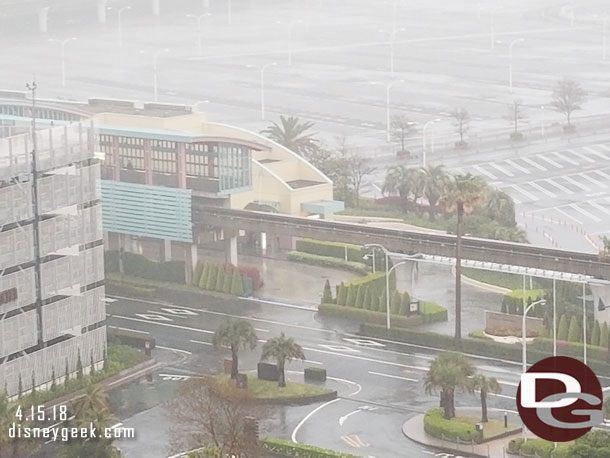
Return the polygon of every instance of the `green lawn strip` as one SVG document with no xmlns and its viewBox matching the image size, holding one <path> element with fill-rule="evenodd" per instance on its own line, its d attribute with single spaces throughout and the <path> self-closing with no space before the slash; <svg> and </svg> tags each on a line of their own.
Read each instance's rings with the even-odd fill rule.
<svg viewBox="0 0 610 458">
<path fill-rule="evenodd" d="M 304 444 L 296 444 L 290 441 L 272 438 L 266 438 L 261 441 L 264 447 L 273 453 L 287 457 L 312 458 L 358 458 L 357 456 Z"/>
<path fill-rule="evenodd" d="M 287 381 L 285 388 L 280 388 L 276 382 L 272 381 L 261 380 L 254 376 L 248 378 L 248 391 L 255 399 L 268 399 L 305 398 L 315 396 L 324 395 L 332 392 L 332 390 L 320 386 L 291 382 Z M 230 377 L 225 374 L 221 374 L 216 377 L 222 383 L 229 383 Z"/>
</svg>

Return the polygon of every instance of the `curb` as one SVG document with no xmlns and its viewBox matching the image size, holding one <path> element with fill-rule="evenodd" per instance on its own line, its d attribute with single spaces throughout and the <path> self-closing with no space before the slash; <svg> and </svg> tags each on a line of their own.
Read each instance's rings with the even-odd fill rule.
<svg viewBox="0 0 610 458">
<path fill-rule="evenodd" d="M 471 286 L 491 292 L 501 294 L 507 294 L 512 291 L 510 289 L 487 283 L 473 279 L 464 274 L 461 275 L 462 282 Z M 451 270 L 454 278 L 456 274 L 454 265 Z"/>
</svg>

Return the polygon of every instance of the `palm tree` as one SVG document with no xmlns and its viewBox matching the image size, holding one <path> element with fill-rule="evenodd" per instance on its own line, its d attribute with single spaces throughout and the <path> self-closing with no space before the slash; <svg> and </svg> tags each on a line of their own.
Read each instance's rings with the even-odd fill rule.
<svg viewBox="0 0 610 458">
<path fill-rule="evenodd" d="M 272 358 L 276 359 L 278 367 L 278 387 L 286 387 L 285 376 L 285 363 L 296 359 L 305 360 L 305 356 L 300 345 L 296 343 L 292 338 L 286 338 L 283 332 L 279 337 L 272 338 L 264 344 L 262 351 L 261 360 L 264 360 Z"/>
<path fill-rule="evenodd" d="M 315 124 L 308 121 L 302 123 L 298 117 L 288 117 L 280 116 L 280 124 L 274 122 L 267 128 L 260 132 L 263 134 L 292 151 L 297 153 L 303 156 L 307 156 L 310 152 L 315 151 L 318 147 L 318 140 L 314 137 L 318 134 L 308 132 Z"/>
<path fill-rule="evenodd" d="M 455 390 L 472 391 L 472 386 L 469 378 L 474 374 L 475 368 L 467 357 L 461 353 L 447 352 L 443 352 L 436 357 L 425 377 L 424 382 L 424 389 L 427 394 L 431 394 L 440 393 L 440 406 L 444 411 L 443 416 L 446 420 L 455 417 Z"/>
<path fill-rule="evenodd" d="M 74 401 L 72 408 L 75 418 L 80 422 L 88 423 L 88 419 L 96 415 L 97 412 L 109 411 L 108 404 L 108 396 L 105 390 L 105 386 L 100 384 L 95 384 L 90 381 L 88 381 L 85 387 L 83 396 Z"/>
<path fill-rule="evenodd" d="M 481 422 L 488 422 L 487 395 L 490 393 L 497 394 L 501 393 L 501 387 L 495 377 L 487 377 L 478 373 L 471 380 L 471 385 L 473 390 L 479 391 L 480 395 L 482 414 Z"/>
<path fill-rule="evenodd" d="M 231 352 L 232 359 L 231 378 L 236 380 L 238 373 L 238 353 L 240 349 L 255 349 L 258 338 L 251 323 L 243 319 L 236 319 L 228 318 L 218 327 L 214 335 L 213 343 L 216 348 L 223 347 L 228 347 Z"/>
<path fill-rule="evenodd" d="M 481 204 L 484 198 L 484 192 L 487 186 L 483 179 L 469 173 L 464 175 L 455 175 L 447 183 L 445 194 L 439 201 L 441 207 L 446 211 L 451 213 L 456 211 L 457 215 L 456 234 L 456 273 L 455 328 L 455 343 L 459 347 L 461 339 L 461 248 L 463 232 L 463 221 L 464 215 L 472 212 L 475 207 Z"/>
<path fill-rule="evenodd" d="M 447 176 L 442 165 L 437 166 L 429 165 L 421 169 L 421 171 L 423 178 L 423 194 L 427 199 L 429 206 L 429 215 L 431 220 L 434 220 L 435 214 L 435 208 L 443 194 L 444 193 L 447 181 Z"/>
<path fill-rule="evenodd" d="M 491 218 L 497 221 L 504 226 L 508 226 L 512 227 L 516 225 L 514 200 L 506 193 L 497 189 L 489 188 L 485 198 L 485 213 Z"/>
<path fill-rule="evenodd" d="M 396 193 L 403 199 L 408 200 L 410 192 L 409 174 L 411 169 L 406 166 L 403 165 L 391 167 L 386 175 L 382 190 L 383 193 L 389 192 L 390 193 Z"/>
</svg>

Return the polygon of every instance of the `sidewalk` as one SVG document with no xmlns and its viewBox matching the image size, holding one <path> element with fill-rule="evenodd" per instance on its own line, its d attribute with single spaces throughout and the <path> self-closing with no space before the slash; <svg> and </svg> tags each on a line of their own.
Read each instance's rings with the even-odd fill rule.
<svg viewBox="0 0 610 458">
<path fill-rule="evenodd" d="M 452 452 L 462 453 L 474 456 L 489 458 L 505 458 L 505 449 L 510 441 L 513 439 L 521 437 L 521 432 L 519 431 L 504 437 L 480 444 L 469 445 L 456 443 L 446 440 L 438 439 L 427 434 L 424 429 L 423 420 L 424 415 L 420 414 L 409 419 L 403 424 L 402 429 L 404 435 L 411 440 L 420 444 Z"/>
</svg>

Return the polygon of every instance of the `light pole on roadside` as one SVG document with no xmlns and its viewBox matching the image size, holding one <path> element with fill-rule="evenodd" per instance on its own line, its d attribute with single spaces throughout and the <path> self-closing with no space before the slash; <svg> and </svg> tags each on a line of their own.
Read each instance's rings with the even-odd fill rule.
<svg viewBox="0 0 610 458">
<path fill-rule="evenodd" d="M 66 83 L 65 59 L 65 48 L 66 44 L 77 39 L 74 36 L 63 40 L 51 38 L 47 40 L 50 42 L 60 43 L 61 75 L 61 83 L 62 87 L 65 87 Z"/>
<path fill-rule="evenodd" d="M 118 39 L 119 47 L 123 47 L 123 41 L 122 20 L 122 15 L 125 10 L 131 10 L 131 6 L 126 6 L 119 8 L 118 8 L 110 6 L 107 8 L 109 11 L 113 10 L 117 12 L 118 28 Z"/>
<path fill-rule="evenodd" d="M 304 22 L 301 20 L 293 20 L 287 23 L 288 41 L 288 65 L 290 66 L 292 65 L 293 43 L 292 41 L 293 37 L 293 31 L 296 24 L 301 24 Z M 277 24 L 283 24 L 282 21 L 276 21 Z"/>
<path fill-rule="evenodd" d="M 602 21 L 603 25 L 602 38 L 602 60 L 606 60 L 607 54 L 607 22 L 608 18 L 604 17 Z"/>
<path fill-rule="evenodd" d="M 422 141 L 423 142 L 422 147 L 422 167 L 426 167 L 427 161 L 426 140 L 426 131 L 428 127 L 432 125 L 436 122 L 440 122 L 441 120 L 440 118 L 436 118 L 427 122 L 426 122 L 423 128 Z"/>
<path fill-rule="evenodd" d="M 163 53 L 169 52 L 169 49 L 166 48 L 155 51 L 152 55 L 153 61 L 153 85 L 154 101 L 157 102 L 158 100 L 158 84 L 157 67 L 157 63 L 159 56 Z M 149 54 L 141 49 L 140 54 Z"/>
<path fill-rule="evenodd" d="M 542 115 L 541 120 L 541 137 L 545 138 L 545 107 L 546 106 L 542 105 L 540 107 Z"/>
<path fill-rule="evenodd" d="M 227 0 L 227 11 L 228 25 L 231 26 L 232 24 L 232 0 Z"/>
<path fill-rule="evenodd" d="M 512 94 L 513 91 L 513 46 L 517 43 L 522 42 L 525 40 L 523 38 L 519 38 L 510 42 L 509 47 L 509 89 Z"/>
<path fill-rule="evenodd" d="M 535 306 L 541 304 L 543 305 L 547 303 L 545 299 L 540 299 L 540 300 L 533 302 L 526 307 L 524 305 L 523 309 L 522 322 L 522 373 L 525 374 L 527 370 L 527 364 L 526 353 L 527 349 L 526 338 L 526 321 L 527 313 Z M 525 295 L 523 300 L 525 304 Z"/>
<path fill-rule="evenodd" d="M 404 83 L 403 79 L 395 80 L 391 82 L 385 84 L 386 92 L 386 141 L 390 143 L 391 137 L 391 121 L 390 117 L 391 113 L 390 104 L 390 94 L 391 88 L 395 85 L 400 83 Z M 383 83 L 375 82 L 370 82 L 370 84 L 377 85 Z"/>
<path fill-rule="evenodd" d="M 265 118 L 265 86 L 264 73 L 267 68 L 277 66 L 277 62 L 272 62 L 262 66 L 252 65 L 247 65 L 248 68 L 255 68 L 259 69 L 260 73 L 260 82 L 261 90 L 260 94 L 261 106 L 261 119 L 264 120 Z"/>
<path fill-rule="evenodd" d="M 195 19 L 197 22 L 197 50 L 199 56 L 201 56 L 203 48 L 202 41 L 202 36 L 203 32 L 202 21 L 211 15 L 210 13 L 204 13 L 199 15 L 191 14 L 187 14 L 186 17 L 190 19 Z"/>
<path fill-rule="evenodd" d="M 398 32 L 403 32 L 407 29 L 401 28 L 397 29 L 396 27 L 393 27 L 390 38 L 390 72 L 393 76 L 395 65 L 394 66 L 395 58 L 395 44 Z"/>
<path fill-rule="evenodd" d="M 384 253 L 385 257 L 385 272 L 386 294 L 386 328 L 391 329 L 390 297 L 389 278 L 391 274 L 398 266 L 409 263 L 411 259 L 414 260 L 420 259 L 424 256 L 420 253 L 408 256 L 404 256 L 409 259 L 398 262 L 388 269 L 389 263 L 389 256 L 390 254 L 386 247 L 380 244 L 365 244 L 364 247 L 368 249 L 370 248 L 374 249 L 377 248 L 381 249 Z M 365 255 L 365 257 L 369 255 Z"/>
</svg>

